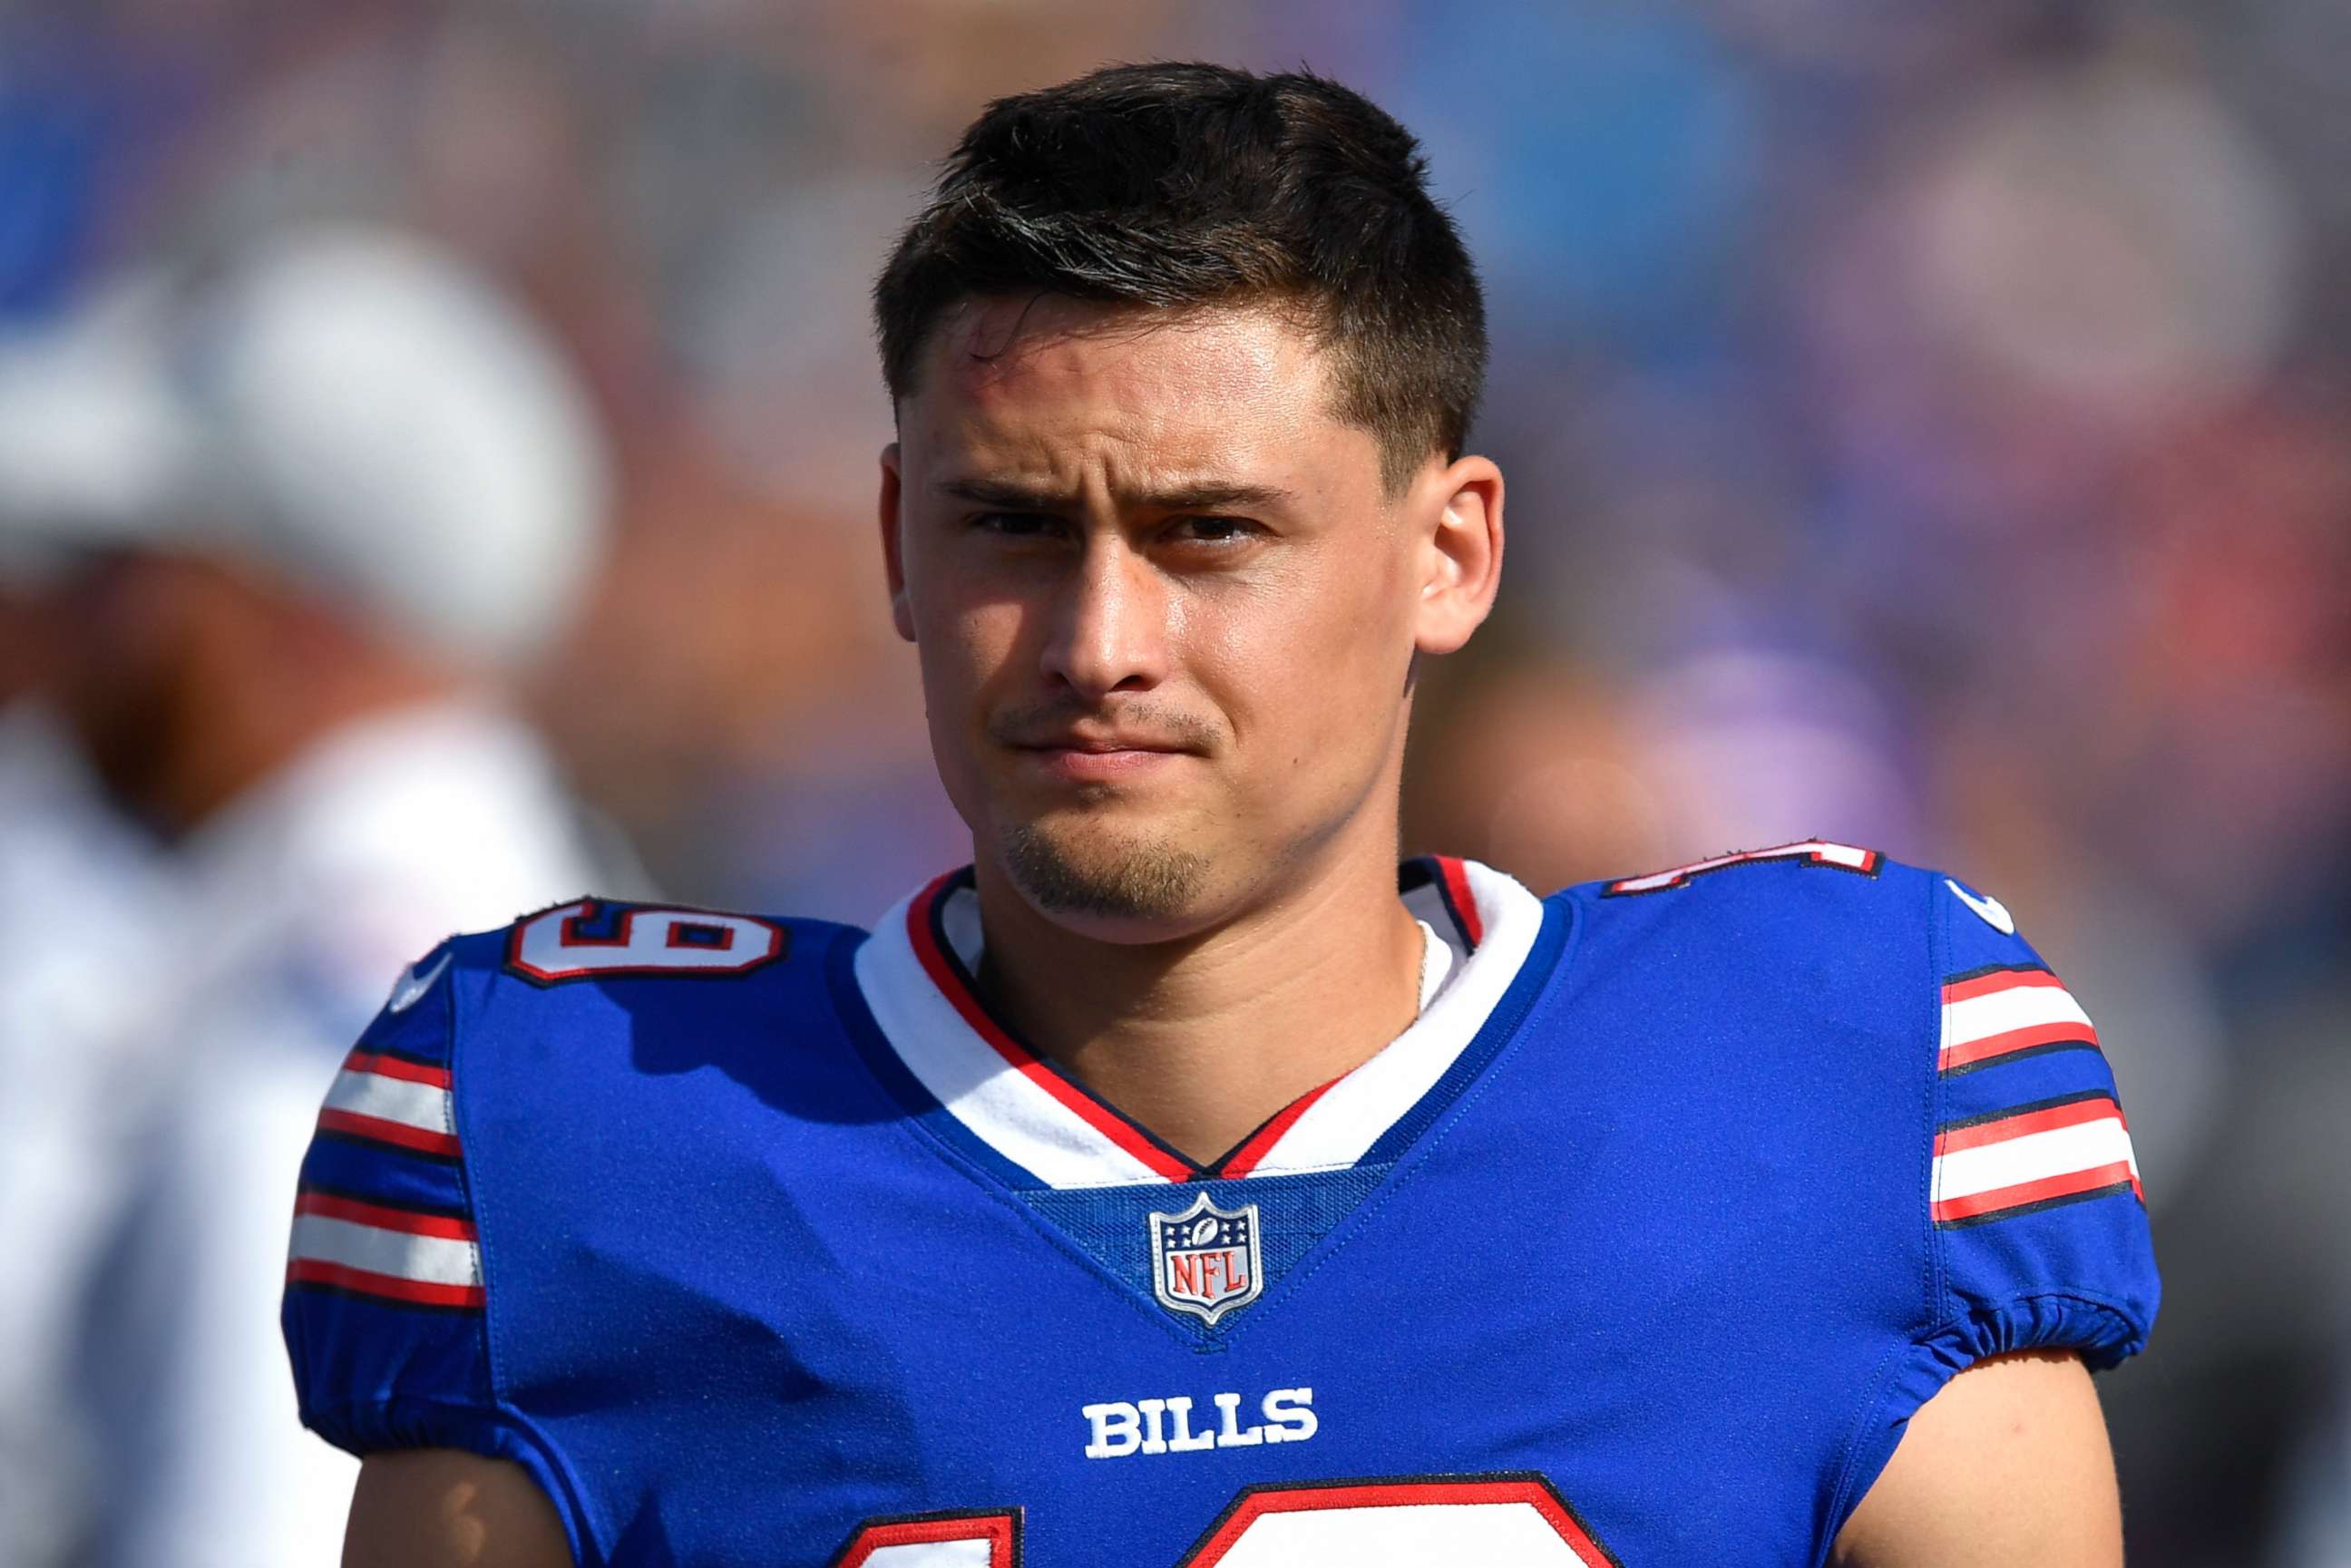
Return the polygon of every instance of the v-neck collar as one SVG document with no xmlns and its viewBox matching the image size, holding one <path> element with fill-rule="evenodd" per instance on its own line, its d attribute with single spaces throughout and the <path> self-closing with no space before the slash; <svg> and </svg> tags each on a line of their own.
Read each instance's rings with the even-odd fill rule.
<svg viewBox="0 0 2351 1568">
<path fill-rule="evenodd" d="M 1401 1132 L 1425 1124 L 1433 1102 L 1458 1092 L 1457 1067 L 1525 967 L 1545 919 L 1542 903 L 1513 879 L 1475 862 L 1428 856 L 1401 867 L 1398 890 L 1408 908 L 1454 950 L 1454 975 L 1412 1026 L 1357 1068 L 1295 1100 L 1216 1162 L 1198 1166 L 1045 1059 L 988 1012 L 971 980 L 979 946 L 970 868 L 937 878 L 893 906 L 854 956 L 855 984 L 887 1057 L 882 1072 L 922 1113 L 1019 1186 L 1076 1189 L 1246 1178 L 1343 1169 L 1392 1152 Z"/>
</svg>

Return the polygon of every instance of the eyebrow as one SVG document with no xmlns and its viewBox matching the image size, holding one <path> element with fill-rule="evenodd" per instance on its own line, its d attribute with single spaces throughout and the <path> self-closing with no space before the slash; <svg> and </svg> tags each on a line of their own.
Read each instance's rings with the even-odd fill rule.
<svg viewBox="0 0 2351 1568">
<path fill-rule="evenodd" d="M 1252 484 L 1207 482 L 1146 493 L 1122 493 L 1118 497 L 1121 503 L 1172 512 L 1211 512 L 1230 508 L 1266 507 L 1296 499 L 1294 492 L 1277 486 Z M 1079 503 L 1068 493 L 1053 487 L 1010 481 L 971 479 L 940 481 L 935 487 L 939 493 L 979 505 L 1008 510 L 1044 513 L 1068 512 Z"/>
</svg>

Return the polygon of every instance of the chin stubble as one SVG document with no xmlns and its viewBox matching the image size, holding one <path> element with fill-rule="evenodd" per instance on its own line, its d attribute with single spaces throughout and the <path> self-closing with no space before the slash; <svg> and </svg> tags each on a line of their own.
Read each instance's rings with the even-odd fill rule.
<svg viewBox="0 0 2351 1568">
<path fill-rule="evenodd" d="M 1204 856 L 1161 841 L 1124 846 L 1098 859 L 1075 857 L 1054 836 L 1029 824 L 1008 827 L 1003 835 L 1004 860 L 1013 880 L 1040 909 L 1057 914 L 1131 918 L 1166 916 L 1188 908 L 1207 879 L 1207 863 Z"/>
</svg>

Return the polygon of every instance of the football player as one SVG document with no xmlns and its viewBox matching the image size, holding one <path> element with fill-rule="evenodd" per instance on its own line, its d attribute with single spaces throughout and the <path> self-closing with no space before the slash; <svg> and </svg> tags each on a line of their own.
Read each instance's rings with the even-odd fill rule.
<svg viewBox="0 0 2351 1568">
<path fill-rule="evenodd" d="M 938 770 L 973 835 L 973 863 L 915 890 L 869 933 L 800 920 L 581 900 L 433 951 L 357 1046 L 327 1103 L 298 1197 L 284 1321 L 308 1423 L 366 1458 L 345 1560 L 355 1565 L 717 1563 L 854 1568 L 1316 1568 L 1374 1564 L 2115 1564 L 2121 1550 L 2112 1465 L 2088 1374 L 2141 1348 L 2158 1295 L 2130 1139 L 2090 1021 L 1988 894 L 1861 847 L 1808 841 L 1539 897 L 1496 870 L 1440 857 L 1397 864 L 1399 771 L 1418 666 L 1465 643 L 1493 603 L 1503 553 L 1503 476 L 1464 444 L 1486 358 L 1479 287 L 1406 131 L 1359 96 L 1316 78 L 1175 65 L 1120 68 L 993 105 L 968 131 L 875 290 L 898 440 L 882 454 L 879 514 L 893 615 L 919 658 Z"/>
</svg>

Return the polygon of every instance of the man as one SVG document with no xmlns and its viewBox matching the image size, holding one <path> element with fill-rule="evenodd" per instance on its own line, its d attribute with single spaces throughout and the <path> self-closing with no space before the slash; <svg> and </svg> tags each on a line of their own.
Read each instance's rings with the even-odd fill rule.
<svg viewBox="0 0 2351 1568">
<path fill-rule="evenodd" d="M 11 1063 L 51 1182 L 71 1185 L 67 1202 L 30 1186 L 8 1197 L 38 1208 L 8 1228 L 13 1269 L 0 1316 L 48 1331 L 16 1347 L 44 1385 L 11 1379 L 5 1426 L 47 1435 L 43 1451 L 9 1444 L 0 1463 L 38 1465 L 42 1490 L 0 1486 L 46 1512 L 68 1560 L 103 1564 L 305 1564 L 332 1557 L 357 1467 L 298 1432 L 270 1318 L 283 1273 L 282 1208 L 341 1049 L 383 1001 L 384 977 L 421 946 L 589 885 L 598 873 L 542 746 L 497 697 L 498 677 L 555 633 L 592 570 L 602 536 L 603 454 L 583 398 L 546 341 L 491 286 L 437 247 L 383 230 L 334 225 L 260 235 L 213 267 L 144 274 L 0 358 L 0 565 L 51 627 L 35 686 L 119 812 L 158 846 L 136 917 L 83 920 L 93 906 L 12 882 L 8 927 L 45 925 L 47 968 L 78 956 L 78 1012 L 10 946 Z M 75 1022 L 105 1009 L 103 1036 Z"/>
<path fill-rule="evenodd" d="M 153 849 L 108 806 L 68 737 L 36 696 L 57 629 L 21 596 L 0 588 L 0 1076 L 12 1086 L 0 1102 L 0 1249 L 15 1265 L 0 1281 L 0 1340 L 18 1349 L 0 1364 L 0 1562 L 35 1568 L 65 1561 L 78 1517 L 83 1475 L 72 1433 L 60 1430 L 62 1356 L 42 1352 L 69 1343 L 81 1302 L 71 1267 L 103 1226 L 127 1173 L 117 1155 L 127 1099 L 120 1086 L 144 1063 L 140 995 L 119 977 L 149 970 L 164 951 L 155 916 L 172 886 Z"/>
<path fill-rule="evenodd" d="M 1497 871 L 1439 858 L 1396 867 L 1398 773 L 1418 662 L 1459 648 L 1489 612 L 1502 557 L 1502 476 L 1462 446 L 1485 353 L 1475 276 L 1403 130 L 1359 97 L 1314 78 L 1159 65 L 1115 68 L 989 109 L 883 274 L 876 306 L 900 439 L 883 455 L 880 526 L 896 625 L 918 650 L 939 773 L 973 833 L 974 865 L 921 888 L 866 934 L 800 921 L 580 902 L 434 951 L 348 1062 L 298 1197 L 285 1321 L 308 1422 L 366 1459 L 346 1551 L 350 1564 L 729 1563 L 906 1567 L 1617 1563 L 2113 1563 L 2120 1554 L 2112 1472 L 2085 1364 L 2109 1364 L 2144 1343 L 2157 1292 L 2126 1134 L 2091 1028 L 1991 898 L 1862 849 L 1807 842 L 1538 898 Z"/>
</svg>

